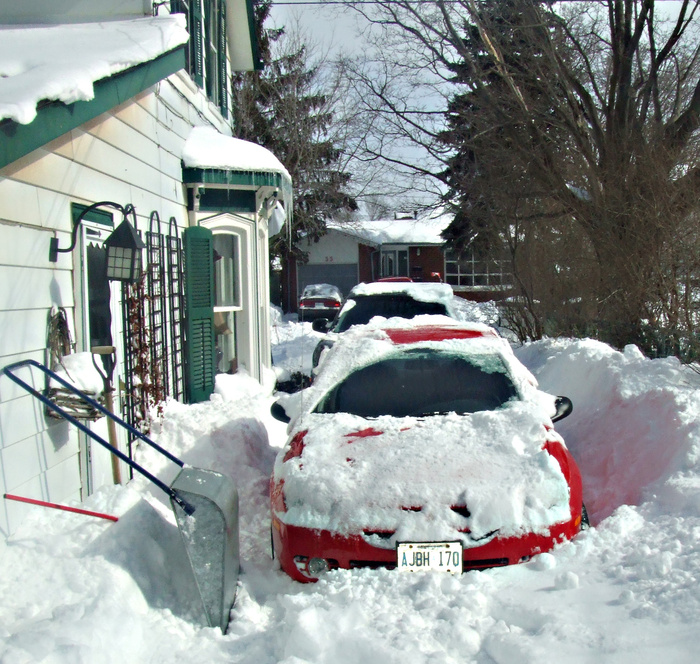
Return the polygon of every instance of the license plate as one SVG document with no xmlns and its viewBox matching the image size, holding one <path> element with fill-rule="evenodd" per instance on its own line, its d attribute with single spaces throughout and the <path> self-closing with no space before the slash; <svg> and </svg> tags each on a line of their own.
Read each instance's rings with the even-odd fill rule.
<svg viewBox="0 0 700 664">
<path fill-rule="evenodd" d="M 462 542 L 404 542 L 397 545 L 397 569 L 406 572 L 429 571 L 440 571 L 458 575 L 462 573 Z"/>
<path fill-rule="evenodd" d="M 314 306 L 319 309 L 324 308 L 325 305 L 322 303 L 318 303 L 317 301 Z"/>
</svg>

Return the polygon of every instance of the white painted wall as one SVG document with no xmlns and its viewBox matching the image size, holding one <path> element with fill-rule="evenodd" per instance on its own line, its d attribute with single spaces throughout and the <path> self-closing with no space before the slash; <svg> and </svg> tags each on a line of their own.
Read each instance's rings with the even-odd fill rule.
<svg viewBox="0 0 700 664">
<path fill-rule="evenodd" d="M 332 230 L 318 240 L 318 242 L 307 242 L 302 244 L 303 250 L 309 252 L 308 264 L 346 264 L 357 263 L 359 260 L 358 240 L 342 233 Z"/>
</svg>

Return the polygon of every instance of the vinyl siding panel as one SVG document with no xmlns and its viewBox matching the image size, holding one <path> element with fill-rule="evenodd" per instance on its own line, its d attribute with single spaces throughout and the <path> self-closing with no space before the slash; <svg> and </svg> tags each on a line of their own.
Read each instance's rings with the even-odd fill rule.
<svg viewBox="0 0 700 664">
<path fill-rule="evenodd" d="M 43 404 L 26 392 L 24 396 L 8 402 L 0 403 L 0 446 L 4 449 L 15 443 L 28 438 L 46 429 L 46 421 Z"/>
<path fill-rule="evenodd" d="M 77 430 L 64 422 L 55 420 L 50 429 L 8 446 L 0 449 L 0 457 L 4 471 L 5 491 L 12 492 L 19 486 L 27 482 L 41 473 L 57 465 L 69 460 L 78 453 L 78 437 Z"/>
<path fill-rule="evenodd" d="M 29 353 L 43 350 L 47 347 L 46 334 L 48 310 L 24 310 L 0 312 L 0 358 L 13 355 L 17 355 L 23 358 Z"/>
</svg>

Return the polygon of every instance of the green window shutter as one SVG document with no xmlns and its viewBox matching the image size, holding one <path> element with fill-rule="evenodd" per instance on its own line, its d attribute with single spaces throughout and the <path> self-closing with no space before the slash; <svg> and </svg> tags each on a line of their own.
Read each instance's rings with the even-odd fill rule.
<svg viewBox="0 0 700 664">
<path fill-rule="evenodd" d="M 227 69 L 226 12 L 226 5 L 222 1 L 219 6 L 218 37 L 218 45 L 217 49 L 218 57 L 219 81 L 218 80 L 219 88 L 218 94 L 219 102 L 219 106 L 221 113 L 224 118 L 228 118 L 228 74 Z"/>
<path fill-rule="evenodd" d="M 196 84 L 200 87 L 204 87 L 204 52 L 203 23 L 202 0 L 191 0 L 190 19 L 190 23 L 189 27 L 191 40 L 193 45 L 193 59 L 191 75 L 192 75 Z"/>
<path fill-rule="evenodd" d="M 185 257 L 186 343 L 186 393 L 189 404 L 207 400 L 214 390 L 215 374 L 215 345 L 213 311 L 214 294 L 213 237 L 211 230 L 200 227 L 186 228 L 183 234 Z"/>
</svg>

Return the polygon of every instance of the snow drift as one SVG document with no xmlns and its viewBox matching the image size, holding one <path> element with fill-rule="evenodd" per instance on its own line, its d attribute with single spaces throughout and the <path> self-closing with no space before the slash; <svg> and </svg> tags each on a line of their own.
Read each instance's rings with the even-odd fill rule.
<svg viewBox="0 0 700 664">
<path fill-rule="evenodd" d="M 547 392 L 571 396 L 575 410 L 559 427 L 583 471 L 584 497 L 594 515 L 594 527 L 554 550 L 523 565 L 461 575 L 396 575 L 386 571 L 333 572 L 317 584 L 302 586 L 291 581 L 270 561 L 267 484 L 276 450 L 287 440 L 283 426 L 268 417 L 271 395 L 245 376 L 228 377 L 210 402 L 193 406 L 168 404 L 156 440 L 190 463 L 231 473 L 240 488 L 242 577 L 228 635 L 192 623 L 170 589 L 174 568 L 154 528 L 172 529 L 160 498 L 151 494 L 142 480 L 91 495 L 84 506 L 123 517 L 115 524 L 28 507 L 25 526 L 0 545 L 0 662 L 151 662 L 291 664 L 379 664 L 556 662 L 695 663 L 700 615 L 700 468 L 698 461 L 700 379 L 696 373 L 672 360 L 647 360 L 633 347 L 621 353 L 593 341 L 547 340 L 516 350 Z M 280 336 L 288 340 L 297 335 L 293 332 L 280 323 Z M 166 480 L 171 470 L 164 467 L 159 471 Z"/>
</svg>

